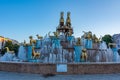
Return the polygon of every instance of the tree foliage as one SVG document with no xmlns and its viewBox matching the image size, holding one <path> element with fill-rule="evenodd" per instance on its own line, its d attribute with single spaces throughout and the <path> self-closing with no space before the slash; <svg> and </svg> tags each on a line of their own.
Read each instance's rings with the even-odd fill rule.
<svg viewBox="0 0 120 80">
<path fill-rule="evenodd" d="M 4 48 L 3 48 L 1 53 L 4 54 L 5 54 L 6 50 L 5 47 L 7 47 L 12 51 L 14 51 L 17 56 L 19 45 L 17 44 L 12 44 L 12 42 L 11 41 L 7 41 L 5 44 Z"/>
<path fill-rule="evenodd" d="M 109 35 L 104 35 L 102 38 L 102 40 L 106 42 L 107 46 L 108 46 L 109 43 L 113 43 L 112 36 L 108 34 Z"/>
</svg>

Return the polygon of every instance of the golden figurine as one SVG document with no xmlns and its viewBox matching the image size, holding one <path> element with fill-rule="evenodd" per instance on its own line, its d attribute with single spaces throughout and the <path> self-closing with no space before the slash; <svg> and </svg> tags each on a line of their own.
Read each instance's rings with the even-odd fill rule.
<svg viewBox="0 0 120 80">
<path fill-rule="evenodd" d="M 87 39 L 87 32 L 83 31 L 84 34 L 83 35 L 84 38 Z"/>
<path fill-rule="evenodd" d="M 32 36 L 29 36 L 30 41 L 30 45 L 32 45 L 36 43 L 36 39 L 35 41 Z"/>
<path fill-rule="evenodd" d="M 102 40 L 102 36 L 100 36 L 99 41 L 100 43 Z"/>
<path fill-rule="evenodd" d="M 54 35 L 50 35 L 51 31 L 49 31 L 48 35 L 51 39 L 53 36 Z"/>
<path fill-rule="evenodd" d="M 83 31 L 84 35 L 82 36 L 86 39 L 92 39 L 92 32 L 91 31 L 87 32 Z"/>
<path fill-rule="evenodd" d="M 81 60 L 82 62 L 87 61 L 87 56 L 88 58 L 87 51 L 86 49 L 82 49 Z"/>
<path fill-rule="evenodd" d="M 38 35 L 37 33 L 36 37 L 37 35 L 37 38 L 41 40 L 42 38 L 43 40 L 43 37 Z"/>
<path fill-rule="evenodd" d="M 11 53 L 14 54 L 14 51 L 10 51 L 8 47 L 5 47 L 7 53 Z"/>
<path fill-rule="evenodd" d="M 116 48 L 116 43 L 109 43 L 108 46 L 111 47 Z"/>
<path fill-rule="evenodd" d="M 92 39 L 92 32 L 90 30 L 87 34 L 87 39 Z"/>
<path fill-rule="evenodd" d="M 78 38 L 77 39 L 76 45 L 81 45 L 81 40 L 82 39 Z"/>
<path fill-rule="evenodd" d="M 59 35 L 59 32 L 57 31 L 55 32 L 53 32 L 55 37 L 57 37 L 58 39 Z"/>
<path fill-rule="evenodd" d="M 93 43 L 99 43 L 99 39 L 97 38 L 95 34 L 92 36 Z"/>
<path fill-rule="evenodd" d="M 69 31 L 68 35 L 71 36 L 72 36 L 73 32 L 71 31 Z"/>
<path fill-rule="evenodd" d="M 32 57 L 33 59 L 37 59 L 40 58 L 40 53 L 36 52 L 35 51 L 33 46 L 32 49 Z"/>
<path fill-rule="evenodd" d="M 70 13 L 71 12 L 67 12 L 67 14 L 66 25 L 70 27 L 71 25 Z"/>
<path fill-rule="evenodd" d="M 60 22 L 64 22 L 64 17 L 63 19 L 64 13 L 62 11 L 60 16 L 61 16 Z"/>
<path fill-rule="evenodd" d="M 23 45 L 24 46 L 26 46 L 26 40 L 24 40 Z"/>
<path fill-rule="evenodd" d="M 64 16 L 63 18 L 64 14 L 65 13 L 61 12 L 60 17 L 60 26 L 64 26 Z"/>
</svg>

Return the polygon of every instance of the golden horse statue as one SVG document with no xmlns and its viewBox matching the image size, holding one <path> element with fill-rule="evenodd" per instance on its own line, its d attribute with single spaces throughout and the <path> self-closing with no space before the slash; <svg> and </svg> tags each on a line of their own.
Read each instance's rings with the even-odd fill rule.
<svg viewBox="0 0 120 80">
<path fill-rule="evenodd" d="M 40 57 L 40 53 L 36 52 L 35 51 L 33 46 L 32 49 L 32 58 L 34 58 L 38 59 Z"/>
<path fill-rule="evenodd" d="M 32 45 L 36 43 L 36 39 L 35 41 L 32 36 L 29 36 L 30 41 L 30 45 Z"/>
<path fill-rule="evenodd" d="M 38 35 L 39 34 L 36 35 L 38 39 L 43 39 L 43 37 Z"/>
<path fill-rule="evenodd" d="M 83 31 L 84 35 L 82 36 L 86 39 L 92 39 L 92 32 L 91 31 L 87 32 Z"/>
<path fill-rule="evenodd" d="M 76 45 L 81 45 L 81 40 L 82 39 L 78 38 L 77 39 Z"/>
<path fill-rule="evenodd" d="M 99 43 L 100 42 L 98 38 L 97 38 L 95 34 L 92 36 L 93 43 L 94 42 L 95 43 Z"/>
<path fill-rule="evenodd" d="M 110 43 L 108 44 L 109 48 L 111 46 L 115 48 L 116 48 L 116 43 Z"/>
<path fill-rule="evenodd" d="M 8 47 L 5 47 L 5 48 L 8 54 L 9 53 L 15 54 L 14 53 L 14 51 L 10 51 Z"/>
<path fill-rule="evenodd" d="M 55 37 L 57 37 L 58 39 L 59 33 L 58 31 L 54 32 L 53 32 Z"/>
<path fill-rule="evenodd" d="M 69 31 L 68 34 L 68 36 L 72 36 L 73 32 L 71 31 Z"/>
<path fill-rule="evenodd" d="M 50 35 L 51 31 L 50 32 L 49 30 L 48 35 L 50 38 L 54 36 Z"/>
<path fill-rule="evenodd" d="M 23 45 L 24 46 L 28 45 L 26 44 L 26 40 L 24 40 Z"/>
<path fill-rule="evenodd" d="M 87 39 L 92 39 L 92 32 L 90 31 L 88 32 L 87 33 Z"/>
<path fill-rule="evenodd" d="M 88 58 L 87 51 L 86 49 L 82 49 L 81 60 L 82 62 L 87 61 L 87 56 Z"/>
</svg>

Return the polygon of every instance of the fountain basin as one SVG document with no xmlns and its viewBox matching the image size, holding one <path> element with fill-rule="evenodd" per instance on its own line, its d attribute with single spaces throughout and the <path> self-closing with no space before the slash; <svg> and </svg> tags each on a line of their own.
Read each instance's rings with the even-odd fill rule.
<svg viewBox="0 0 120 80">
<path fill-rule="evenodd" d="M 45 74 L 49 74 L 47 73 L 54 74 L 103 74 L 116 73 L 120 73 L 120 63 L 106 62 L 92 62 L 88 63 L 90 62 L 78 63 L 68 63 L 70 64 L 61 63 L 67 65 L 67 72 L 57 72 L 57 66 L 58 62 L 57 64 L 53 63 L 39 63 L 23 62 L 0 62 L 0 71 L 6 71 L 15 72 L 30 73 Z"/>
</svg>

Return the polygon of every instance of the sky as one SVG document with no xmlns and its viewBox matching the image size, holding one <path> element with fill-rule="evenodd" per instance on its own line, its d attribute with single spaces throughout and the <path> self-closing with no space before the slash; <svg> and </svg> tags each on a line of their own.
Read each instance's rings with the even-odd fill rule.
<svg viewBox="0 0 120 80">
<path fill-rule="evenodd" d="M 87 31 L 85 32 L 92 31 L 92 33 L 97 35 L 98 37 L 103 36 L 106 34 L 110 34 L 111 35 L 120 33 L 120 0 L 0 0 L 0 36 L 2 36 L 14 39 L 20 42 L 22 42 L 25 40 L 29 41 L 29 36 L 33 35 L 32 36 L 36 39 L 36 34 L 38 34 L 44 36 L 50 31 L 53 32 L 55 31 L 57 26 L 59 25 L 60 13 L 62 10 L 64 13 L 64 20 L 66 20 L 67 12 L 70 11 L 71 13 L 71 18 L 72 26 L 74 30 L 74 34 L 72 34 L 76 37 L 79 37 L 83 35 L 83 32 L 81 31 Z"/>
</svg>

